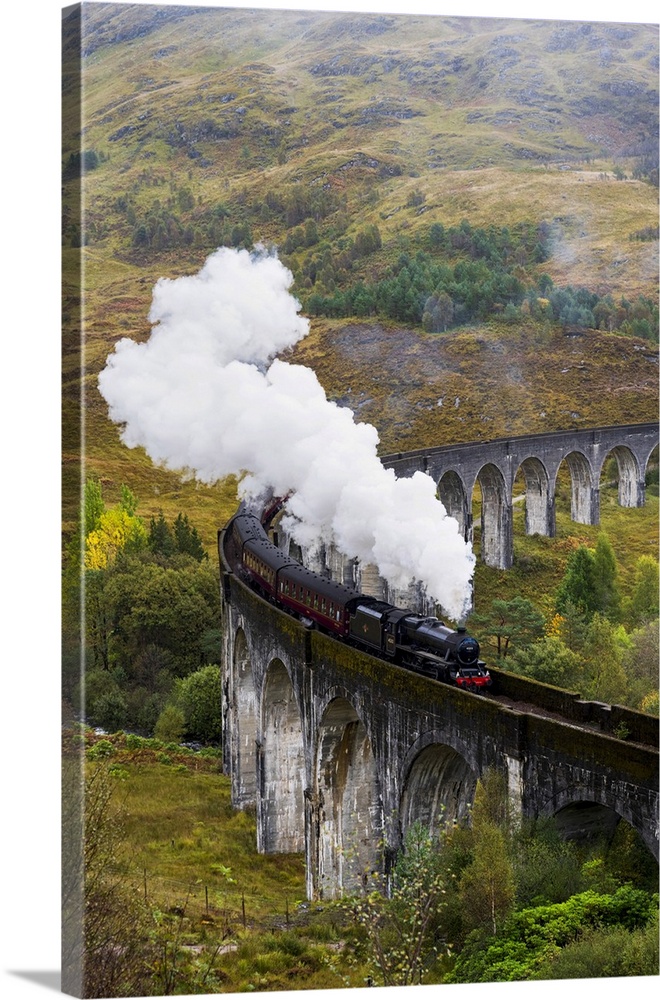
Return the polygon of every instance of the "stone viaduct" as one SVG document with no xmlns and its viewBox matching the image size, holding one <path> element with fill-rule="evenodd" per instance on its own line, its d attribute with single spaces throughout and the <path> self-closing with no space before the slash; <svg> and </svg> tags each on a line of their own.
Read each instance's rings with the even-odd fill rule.
<svg viewBox="0 0 660 1000">
<path fill-rule="evenodd" d="M 599 524 L 599 485 L 604 465 L 609 456 L 615 458 L 618 467 L 619 503 L 626 508 L 644 505 L 646 467 L 652 451 L 658 444 L 658 423 L 568 431 L 440 447 L 387 456 L 382 459 L 384 465 L 393 469 L 398 477 L 411 476 L 417 469 L 425 472 L 438 483 L 438 494 L 450 515 L 456 518 L 466 540 L 473 540 L 472 500 L 477 484 L 481 490 L 481 559 L 494 568 L 509 569 L 513 562 L 513 523 L 514 483 L 519 472 L 524 480 L 526 533 L 555 537 L 555 498 L 559 469 L 565 462 L 571 483 L 571 516 L 576 523 Z"/>
<path fill-rule="evenodd" d="M 460 690 L 401 669 L 345 645 L 296 620 L 255 594 L 226 564 L 219 538 L 223 603 L 223 656 L 224 766 L 231 779 L 234 806 L 256 808 L 258 849 L 263 852 L 305 852 L 308 898 L 332 898 L 361 887 L 373 872 L 386 873 L 409 825 L 418 819 L 433 829 L 466 818 L 478 779 L 492 769 L 505 776 L 511 814 L 526 818 L 555 816 L 567 832 L 611 831 L 621 817 L 637 830 L 650 851 L 658 858 L 658 720 L 620 707 L 584 702 L 577 695 L 495 670 L 496 694 L 485 697 Z M 491 486 L 498 524 L 506 528 L 516 470 L 523 468 L 527 491 L 540 498 L 529 514 L 531 530 L 553 529 L 553 491 L 558 467 L 565 458 L 572 475 L 576 519 L 597 524 L 598 477 L 608 453 L 616 456 L 620 473 L 619 500 L 626 506 L 642 504 L 645 465 L 657 441 L 657 425 L 560 434 L 466 446 L 441 449 L 388 458 L 399 476 L 420 467 L 435 476 L 454 516 L 463 509 L 463 529 L 469 531 L 468 499 L 478 479 L 485 499 Z"/>
<path fill-rule="evenodd" d="M 658 858 L 658 779 L 657 720 L 629 710 L 580 701 L 579 696 L 494 670 L 499 697 L 472 694 L 390 665 L 306 627 L 255 594 L 223 566 L 224 623 L 224 767 L 231 777 L 233 805 L 240 808 L 256 807 L 258 849 L 264 853 L 305 851 L 308 898 L 330 898 L 361 887 L 371 872 L 386 872 L 409 824 L 418 819 L 432 828 L 466 818 L 478 778 L 493 768 L 505 776 L 511 812 L 527 818 L 556 816 L 568 831 L 598 826 L 605 833 L 622 817 L 637 830 L 651 852 Z M 531 714 L 529 702 L 542 704 L 544 714 Z M 618 736 L 626 726 L 626 741 Z"/>
</svg>

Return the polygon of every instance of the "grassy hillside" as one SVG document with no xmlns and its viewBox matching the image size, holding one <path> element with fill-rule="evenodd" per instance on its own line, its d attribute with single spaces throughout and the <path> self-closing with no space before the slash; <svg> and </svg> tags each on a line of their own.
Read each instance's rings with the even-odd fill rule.
<svg viewBox="0 0 660 1000">
<path fill-rule="evenodd" d="M 318 321 L 311 334 L 292 353 L 292 359 L 315 369 L 328 395 L 353 409 L 360 419 L 375 424 L 380 432 L 382 454 L 434 445 L 578 427 L 632 423 L 657 419 L 657 352 L 653 346 L 593 330 L 572 334 L 528 321 L 512 327 L 497 322 L 481 328 L 465 327 L 443 334 L 430 334 L 391 325 Z"/>
<path fill-rule="evenodd" d="M 90 835 L 99 849 L 90 852 L 87 889 L 97 922 L 88 921 L 88 979 L 102 982 L 105 995 L 157 995 L 243 992 L 257 989 L 336 988 L 346 984 L 342 976 L 351 976 L 350 985 L 363 985 L 364 971 L 354 958 L 338 954 L 354 931 L 338 927 L 338 919 L 328 907 L 311 909 L 305 902 L 304 857 L 300 854 L 263 855 L 256 851 L 256 821 L 253 813 L 232 809 L 229 779 L 219 773 L 218 751 L 196 752 L 180 746 L 118 733 L 106 739 L 86 730 L 88 796 L 97 825 Z M 108 936 L 121 944 L 121 966 L 103 949 Z"/>
<path fill-rule="evenodd" d="M 305 304 L 311 292 L 380 278 L 402 253 L 416 253 L 432 224 L 544 228 L 550 253 L 539 266 L 521 257 L 521 276 L 532 281 L 543 271 L 558 285 L 586 286 L 601 295 L 657 298 L 657 33 L 652 26 L 137 6 L 94 4 L 84 14 L 82 132 L 75 103 L 75 34 L 70 21 L 65 29 L 64 120 L 64 528 L 68 534 L 76 517 L 79 469 L 76 415 L 81 388 L 80 334 L 83 330 L 83 378 L 87 472 L 99 475 L 110 503 L 124 482 L 138 495 L 142 516 L 185 509 L 209 548 L 236 500 L 233 482 L 209 488 L 154 467 L 142 451 L 125 449 L 96 388 L 96 378 L 118 338 L 146 339 L 152 287 L 158 278 L 194 272 L 217 245 L 275 244 L 295 276 L 294 291 Z M 378 427 L 383 452 L 503 434 L 654 419 L 657 412 L 657 352 L 650 342 L 594 331 L 575 339 L 529 315 L 513 325 L 498 320 L 460 325 L 440 336 L 374 316 L 358 321 L 314 318 L 311 333 L 292 358 L 314 368 L 329 394 Z M 351 258 L 346 249 L 368 225 L 377 226 L 383 245 L 362 257 Z M 81 317 L 75 264 L 83 256 Z M 77 213 L 83 187 L 85 218 Z"/>
</svg>

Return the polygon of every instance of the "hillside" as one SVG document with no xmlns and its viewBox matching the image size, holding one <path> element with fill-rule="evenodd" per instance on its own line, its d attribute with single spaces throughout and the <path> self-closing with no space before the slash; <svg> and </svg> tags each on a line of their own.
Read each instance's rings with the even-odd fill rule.
<svg viewBox="0 0 660 1000">
<path fill-rule="evenodd" d="M 65 532 L 72 528 L 77 506 L 78 452 L 76 413 L 80 390 L 79 327 L 84 324 L 84 376 L 88 471 L 98 474 L 111 501 L 124 481 L 139 495 L 142 514 L 186 510 L 210 548 L 217 527 L 232 510 L 233 486 L 207 488 L 154 468 L 143 452 L 124 448 L 96 388 L 96 377 L 119 337 L 147 338 L 151 291 L 157 278 L 195 272 L 216 246 L 274 245 L 295 276 L 294 292 L 313 319 L 311 335 L 294 351 L 291 359 L 314 368 L 329 395 L 378 427 L 383 452 L 481 437 L 654 419 L 657 414 L 657 347 L 646 335 L 649 306 L 621 307 L 620 302 L 658 301 L 657 185 L 658 35 L 654 26 L 137 6 L 94 4 L 85 8 L 82 149 L 75 96 L 75 25 L 65 22 L 64 127 L 64 397 Z M 505 323 L 506 296 L 497 293 L 487 316 L 459 315 L 444 333 L 424 332 L 420 322 L 396 322 L 369 308 L 357 316 L 323 314 L 329 300 L 359 283 L 375 286 L 400 266 L 401 254 L 454 268 L 469 255 L 450 231 L 466 222 L 506 246 L 499 266 L 516 288 L 583 286 L 608 304 L 610 329 L 622 307 L 631 336 L 596 329 L 576 332 L 519 299 Z M 432 243 L 434 224 L 452 234 L 449 252 Z M 83 304 L 77 300 L 77 261 L 84 264 Z M 77 214 L 83 174 L 86 215 Z"/>
<path fill-rule="evenodd" d="M 364 421 L 375 424 L 380 429 L 382 454 L 453 442 L 493 438 L 569 428 L 650 421 L 657 417 L 657 351 L 650 345 L 595 331 L 545 331 L 532 323 L 519 325 L 513 330 L 500 323 L 480 329 L 464 328 L 442 336 L 379 324 L 341 323 L 317 323 L 312 334 L 293 352 L 292 359 L 315 369 L 329 396 L 350 407 Z"/>
</svg>

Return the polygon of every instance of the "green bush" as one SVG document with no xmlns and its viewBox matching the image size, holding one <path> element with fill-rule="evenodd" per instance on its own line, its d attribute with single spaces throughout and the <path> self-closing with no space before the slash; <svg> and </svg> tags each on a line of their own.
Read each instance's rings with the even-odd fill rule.
<svg viewBox="0 0 660 1000">
<path fill-rule="evenodd" d="M 222 687 L 221 670 L 217 665 L 209 664 L 196 671 L 178 683 L 176 699 L 185 719 L 185 730 L 187 737 L 205 742 L 220 742 L 222 738 Z"/>
<path fill-rule="evenodd" d="M 88 749 L 86 752 L 88 758 L 94 760 L 106 758 L 111 756 L 115 753 L 115 749 L 112 743 L 108 740 L 102 739 Z"/>
<path fill-rule="evenodd" d="M 149 743 L 146 739 L 135 734 L 126 734 L 126 748 L 129 750 L 136 750 L 144 747 Z"/>
<path fill-rule="evenodd" d="M 580 939 L 562 949 L 541 963 L 531 979 L 562 979 L 659 975 L 658 922 L 657 917 L 645 927 L 630 931 L 621 927 L 596 928 L 585 932 Z"/>
<path fill-rule="evenodd" d="M 167 704 L 161 713 L 156 724 L 154 736 L 158 739 L 162 741 L 167 745 L 175 744 L 178 747 L 185 729 L 185 722 L 183 714 L 181 710 L 175 706 Z"/>
<path fill-rule="evenodd" d="M 520 832 L 516 839 L 512 856 L 516 886 L 516 903 L 519 908 L 562 902 L 584 889 L 580 860 L 571 843 L 566 841 L 558 834 L 554 822 L 539 821 L 532 832 Z"/>
<path fill-rule="evenodd" d="M 592 890 L 575 895 L 565 902 L 529 908 L 515 912 L 508 920 L 497 937 L 488 937 L 478 931 L 471 934 L 446 981 L 456 983 L 525 980 L 536 977 L 540 969 L 549 965 L 561 949 L 578 940 L 585 931 L 598 927 L 615 927 L 630 932 L 644 927 L 657 916 L 658 897 L 626 884 L 611 894 L 600 894 Z"/>
</svg>

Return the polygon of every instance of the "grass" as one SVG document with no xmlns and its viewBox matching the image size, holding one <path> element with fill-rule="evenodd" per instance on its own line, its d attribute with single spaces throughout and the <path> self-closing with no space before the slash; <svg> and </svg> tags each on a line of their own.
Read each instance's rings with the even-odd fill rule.
<svg viewBox="0 0 660 1000">
<path fill-rule="evenodd" d="M 218 753 L 194 752 L 182 746 L 118 734 L 105 738 L 85 731 L 89 768 L 104 766 L 114 778 L 113 807 L 122 824 L 122 853 L 114 861 L 123 867 L 126 887 L 144 900 L 155 940 L 162 943 L 162 957 L 154 966 L 154 990 L 160 975 L 170 974 L 178 993 L 330 988 L 363 984 L 359 965 L 346 966 L 338 916 L 331 905 L 322 907 L 305 903 L 304 855 L 266 855 L 257 853 L 255 816 L 231 808 L 230 780 L 221 773 Z"/>
<path fill-rule="evenodd" d="M 130 868 L 144 886 L 151 902 L 163 908 L 182 907 L 187 900 L 191 913 L 218 912 L 223 909 L 241 912 L 241 899 L 244 895 L 251 919 L 257 922 L 278 912 L 284 922 L 287 899 L 291 910 L 306 896 L 303 855 L 265 855 L 256 853 L 256 819 L 252 813 L 232 809 L 230 781 L 221 771 L 220 752 L 195 752 L 182 746 L 118 734 L 105 738 L 86 733 L 89 758 L 109 766 L 116 777 L 115 804 L 122 813 L 126 852 L 130 859 Z M 95 755 L 101 743 L 101 757 Z M 208 891 L 209 911 L 205 905 Z"/>
</svg>

